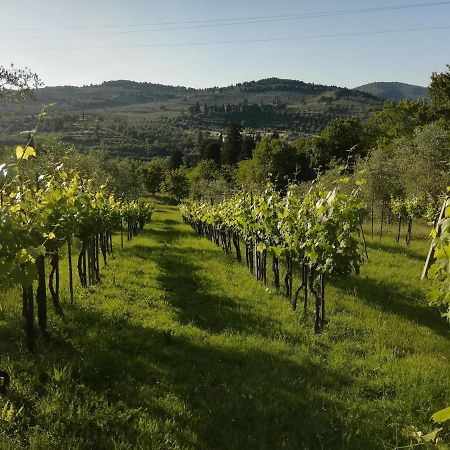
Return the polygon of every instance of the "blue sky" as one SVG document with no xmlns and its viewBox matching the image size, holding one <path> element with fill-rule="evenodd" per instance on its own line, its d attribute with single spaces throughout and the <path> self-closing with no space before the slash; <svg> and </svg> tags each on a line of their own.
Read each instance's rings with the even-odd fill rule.
<svg viewBox="0 0 450 450">
<path fill-rule="evenodd" d="M 15 0 L 2 3 L 0 15 L 0 65 L 28 66 L 40 75 L 46 85 L 82 85 L 114 79 L 127 79 L 197 87 L 219 86 L 274 76 L 351 87 L 374 81 L 399 81 L 427 86 L 432 71 L 444 71 L 446 63 L 450 63 L 450 3 L 432 6 L 349 14 L 321 14 L 317 17 L 297 18 L 280 16 L 437 3 L 429 0 L 317 1 L 271 0 L 193 0 L 111 1 L 101 0 Z M 440 29 L 378 34 L 372 32 L 425 28 L 448 27 Z M 230 25 L 230 18 L 257 23 Z M 218 43 L 226 41 L 250 41 L 265 40 L 261 42 Z"/>
</svg>

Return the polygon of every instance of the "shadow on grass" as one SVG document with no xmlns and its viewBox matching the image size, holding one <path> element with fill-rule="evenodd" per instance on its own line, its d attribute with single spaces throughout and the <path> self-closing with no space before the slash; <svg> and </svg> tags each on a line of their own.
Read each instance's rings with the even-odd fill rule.
<svg viewBox="0 0 450 450">
<path fill-rule="evenodd" d="M 222 255 L 215 249 L 200 249 L 192 247 L 183 247 L 171 246 L 169 251 L 157 245 L 153 246 L 147 246 L 135 245 L 134 247 L 123 251 L 146 260 L 150 259 L 159 266 L 157 281 L 166 294 L 168 302 L 175 308 L 180 324 L 198 327 L 210 333 L 235 332 L 272 337 L 278 325 L 269 318 L 255 314 L 254 309 L 238 300 L 218 292 L 211 294 L 214 286 L 206 279 L 197 273 L 201 267 L 195 263 L 196 260 L 215 259 Z M 294 344 L 298 344 L 298 338 L 284 333 L 284 337 Z M 260 301 L 255 294 L 255 302 Z"/>
<path fill-rule="evenodd" d="M 426 253 L 421 253 L 408 246 L 404 244 L 399 244 L 391 245 L 387 243 L 379 242 L 368 240 L 366 244 L 367 244 L 368 249 L 376 250 L 380 250 L 391 254 L 398 255 L 404 255 L 411 258 L 424 263 L 426 258 Z M 370 259 L 369 262 L 370 265 Z"/>
<path fill-rule="evenodd" d="M 187 334 L 173 323 L 156 329 L 139 325 L 127 311 L 126 302 L 115 312 L 105 313 L 77 307 L 73 308 L 70 323 L 56 333 L 50 346 L 40 345 L 39 354 L 32 358 L 24 351 L 16 350 L 15 361 L 17 373 L 13 373 L 13 380 L 18 376 L 25 377 L 32 385 L 36 395 L 52 405 L 50 412 L 43 411 L 32 421 L 34 425 L 42 420 L 54 421 L 53 414 L 62 415 L 58 422 L 63 423 L 65 436 L 79 436 L 81 441 L 89 440 L 93 448 L 107 448 L 105 435 L 132 448 L 136 443 L 136 438 L 145 420 L 157 436 L 168 423 L 175 423 L 176 429 L 170 431 L 171 446 L 158 448 L 232 449 L 313 448 L 343 448 L 348 426 L 358 427 L 359 416 L 353 424 L 345 412 L 344 401 L 338 399 L 340 392 L 355 381 L 344 373 L 326 367 L 305 356 L 294 361 L 263 347 L 257 347 L 252 339 L 250 343 L 229 342 L 224 346 L 206 341 L 197 334 Z M 33 402 L 13 384 L 9 398 L 26 407 L 25 415 L 32 414 Z M 373 433 L 366 429 L 367 434 L 359 434 L 352 443 L 353 448 L 374 448 Z M 70 375 L 58 381 L 50 377 L 54 367 L 62 368 L 67 365 L 71 367 Z M 64 414 L 63 407 L 89 409 L 89 414 L 79 421 L 77 414 Z M 123 409 L 137 411 L 124 420 L 122 413 Z M 325 396 L 323 391 L 336 393 L 335 399 L 330 395 Z M 208 319 L 213 321 L 218 318 L 212 315 Z"/>
<path fill-rule="evenodd" d="M 355 290 L 360 299 L 370 304 L 376 305 L 384 311 L 403 317 L 417 324 L 425 326 L 429 328 L 438 334 L 446 337 L 450 337 L 450 331 L 447 322 L 440 315 L 436 308 L 432 308 L 426 303 L 425 299 L 414 299 L 413 295 L 406 295 L 396 287 L 376 280 L 371 278 L 363 278 L 353 275 L 346 280 L 339 280 L 334 282 L 334 285 L 353 295 Z"/>
<path fill-rule="evenodd" d="M 196 240 L 194 232 L 172 227 L 179 222 L 169 219 L 154 221 L 155 228 L 143 231 L 157 241 L 152 247 L 134 243 L 121 252 L 157 263 L 160 269 L 158 282 L 168 295 L 168 301 L 175 308 L 180 324 L 193 324 L 201 330 L 178 327 L 176 322 L 162 322 L 155 328 L 140 325 L 133 299 L 123 300 L 114 311 L 97 311 L 76 306 L 70 312 L 70 320 L 60 325 L 50 347 L 40 346 L 40 356 L 31 362 L 28 354 L 17 347 L 16 369 L 18 373 L 26 366 L 24 378 L 35 375 L 40 380 L 33 383 L 36 397 L 43 397 L 51 405 L 50 412 L 40 411 L 37 419 L 30 422 L 33 426 L 47 414 L 50 422 L 60 414 L 64 423 L 62 435 L 88 436 L 93 448 L 106 448 L 105 434 L 123 444 L 120 448 L 137 448 L 136 437 L 145 422 L 155 435 L 165 429 L 168 441 L 140 448 L 260 449 L 286 448 L 290 449 L 379 448 L 380 416 L 370 408 L 352 414 L 344 393 L 358 381 L 343 370 L 335 370 L 318 361 L 317 355 L 298 347 L 289 350 L 290 357 L 284 355 L 284 350 L 268 349 L 258 335 L 274 336 L 274 329 L 271 320 L 257 315 L 247 306 L 226 295 L 208 294 L 214 287 L 200 275 L 200 259 L 220 257 L 220 249 L 198 249 L 177 245 L 184 232 Z M 382 299 L 396 294 L 393 289 L 355 278 L 351 282 L 368 302 L 378 302 L 393 312 L 405 314 Z M 39 374 L 48 374 L 54 366 L 62 367 L 68 360 L 73 370 L 72 377 L 66 385 Z M 63 407 L 74 409 L 90 401 L 89 412 L 80 422 L 75 416 L 64 416 Z M 247 340 L 236 336 L 206 336 L 205 331 L 218 332 L 231 328 L 253 335 Z M 429 311 L 410 310 L 405 306 L 409 319 L 431 317 Z M 9 322 L 4 335 L 10 342 L 16 333 Z M 27 398 L 12 385 L 12 396 Z M 106 401 L 99 400 L 93 393 L 106 397 Z M 135 411 L 128 416 L 122 411 Z M 5 350 L 5 344 L 0 344 L 0 349 Z"/>
<path fill-rule="evenodd" d="M 241 304 L 237 305 L 232 299 L 225 297 L 212 297 L 196 292 L 203 282 L 196 274 L 196 268 L 186 256 L 198 252 L 204 257 L 216 257 L 222 252 L 215 250 L 200 250 L 193 248 L 176 248 L 169 252 L 156 253 L 150 248 L 135 248 L 141 257 L 154 259 L 162 268 L 162 275 L 159 280 L 162 286 L 166 286 L 173 296 L 173 304 L 180 310 L 180 322 L 185 323 L 192 323 L 202 328 L 218 332 L 223 330 L 233 324 L 233 329 L 240 331 L 260 332 L 263 336 L 268 336 L 273 328 L 269 320 L 263 327 L 260 317 L 252 317 L 251 310 L 243 310 Z M 344 290 L 348 290 L 350 285 L 352 292 L 356 286 L 359 297 L 371 304 L 375 304 L 387 312 L 402 316 L 415 323 L 428 327 L 440 335 L 449 336 L 448 326 L 437 310 L 429 307 L 425 300 L 421 302 L 413 299 L 415 292 L 408 297 L 396 287 L 373 279 L 352 276 L 348 279 L 334 282 L 334 284 Z M 409 257 L 422 261 L 426 258 L 409 247 L 403 246 L 397 248 L 385 243 L 368 241 L 368 247 L 375 250 L 379 250 L 398 255 L 402 253 Z M 175 243 L 176 239 L 181 238 L 179 230 L 174 230 L 171 226 L 174 220 L 161 221 L 162 228 L 152 235 L 155 238 Z M 204 239 L 188 229 L 185 233 L 199 239 Z M 284 269 L 284 261 L 281 261 L 281 268 Z M 295 266 L 295 275 L 299 275 Z M 238 306 L 240 311 L 235 312 Z"/>
<path fill-rule="evenodd" d="M 303 363 L 297 363 L 255 347 L 222 347 L 205 343 L 201 340 L 177 334 L 177 329 L 164 331 L 141 327 L 125 320 L 119 327 L 116 320 L 86 311 L 77 313 L 77 322 L 90 325 L 95 332 L 76 337 L 77 355 L 70 355 L 74 366 L 79 366 L 76 375 L 77 382 L 99 393 L 106 393 L 109 402 L 124 402 L 129 408 L 140 408 L 159 421 L 176 420 L 178 429 L 189 429 L 197 438 L 194 448 L 256 448 L 341 448 L 344 430 L 343 404 L 339 401 L 326 400 L 320 390 L 337 392 L 354 382 L 347 376 L 306 359 Z M 178 435 L 182 444 L 191 446 L 195 443 L 187 440 L 188 434 Z M 120 434 L 133 432 L 131 424 L 122 424 Z M 188 409 L 188 414 L 180 412 L 180 405 Z M 368 437 L 361 436 L 361 443 Z"/>
</svg>

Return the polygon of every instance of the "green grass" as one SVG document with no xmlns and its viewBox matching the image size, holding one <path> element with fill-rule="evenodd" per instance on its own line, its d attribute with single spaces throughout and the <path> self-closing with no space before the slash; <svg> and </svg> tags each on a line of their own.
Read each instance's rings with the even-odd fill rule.
<svg viewBox="0 0 450 450">
<path fill-rule="evenodd" d="M 425 431 L 431 428 L 430 415 L 450 403 L 450 327 L 425 301 L 424 288 L 419 278 L 428 243 L 423 239 L 413 240 L 410 248 L 396 243 L 389 235 L 381 241 L 368 239 L 370 259 L 359 276 L 327 286 L 329 324 L 321 336 L 313 335 L 313 311 L 293 313 L 280 295 L 256 281 L 247 270 L 206 239 L 197 236 L 182 222 L 175 206 L 158 205 L 152 223 L 121 251 L 115 237 L 116 255 L 102 272 L 102 283 L 86 290 L 77 287 L 76 307 L 64 303 L 65 319 L 50 316 L 51 340 L 38 339 L 38 352 L 32 356 L 25 350 L 18 290 L 0 295 L 0 367 L 12 374 L 11 392 L 0 400 L 0 448 L 63 449 L 338 449 L 342 448 L 365 449 L 391 448 L 409 443 L 402 430 L 412 424 Z M 23 409 L 7 421 L 1 411 L 7 400 L 15 410 Z"/>
</svg>

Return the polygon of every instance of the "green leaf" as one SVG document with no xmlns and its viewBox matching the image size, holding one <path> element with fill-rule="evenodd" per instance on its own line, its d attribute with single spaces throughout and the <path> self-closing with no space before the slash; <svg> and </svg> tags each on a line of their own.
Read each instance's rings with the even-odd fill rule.
<svg viewBox="0 0 450 450">
<path fill-rule="evenodd" d="M 442 428 L 438 428 L 425 435 L 421 436 L 421 439 L 427 443 L 435 441 L 438 433 L 442 430 Z"/>
<path fill-rule="evenodd" d="M 446 421 L 450 419 L 450 406 L 448 407 L 443 409 L 437 412 L 432 416 L 432 420 L 438 423 L 441 423 Z"/>
</svg>

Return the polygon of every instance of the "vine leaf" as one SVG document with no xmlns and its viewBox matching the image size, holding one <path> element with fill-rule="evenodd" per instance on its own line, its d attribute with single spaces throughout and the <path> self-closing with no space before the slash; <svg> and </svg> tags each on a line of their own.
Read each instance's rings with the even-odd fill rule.
<svg viewBox="0 0 450 450">
<path fill-rule="evenodd" d="M 36 156 L 36 152 L 34 148 L 29 146 L 28 145 L 25 149 L 21 146 L 17 146 L 16 151 L 16 158 L 19 160 L 23 159 L 26 160 L 33 156 L 33 157 Z"/>
<path fill-rule="evenodd" d="M 450 406 L 448 407 L 443 409 L 433 414 L 432 418 L 435 422 L 440 423 L 444 422 L 445 421 L 450 420 Z"/>
</svg>

